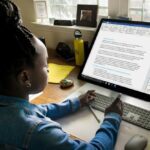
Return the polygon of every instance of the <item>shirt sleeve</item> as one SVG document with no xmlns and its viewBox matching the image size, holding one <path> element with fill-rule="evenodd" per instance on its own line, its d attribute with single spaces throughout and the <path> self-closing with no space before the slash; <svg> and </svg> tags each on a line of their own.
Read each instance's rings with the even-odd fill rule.
<svg viewBox="0 0 150 150">
<path fill-rule="evenodd" d="M 110 113 L 106 115 L 102 124 L 98 131 L 97 130 L 95 138 L 91 140 L 91 143 L 94 145 L 100 145 L 102 148 L 102 150 L 113 150 L 117 139 L 118 131 L 120 126 L 121 120 L 121 116 L 119 114 L 115 113 Z"/>
<path fill-rule="evenodd" d="M 63 117 L 69 114 L 77 111 L 80 107 L 80 102 L 78 98 L 77 97 L 75 98 L 66 100 L 62 102 L 57 104 L 55 103 L 47 104 L 37 105 L 37 106 L 42 113 L 47 117 L 51 118 L 53 120 Z"/>
<path fill-rule="evenodd" d="M 40 149 L 47 150 L 51 149 L 60 150 L 113 150 L 115 145 L 119 128 L 121 120 L 121 118 L 118 114 L 114 113 L 109 113 L 111 114 L 106 115 L 102 124 L 100 128 L 96 133 L 95 137 L 89 142 L 85 142 L 80 140 L 73 140 L 70 138 L 69 138 L 68 134 L 63 131 L 60 126 L 56 122 L 46 123 L 43 122 L 38 125 L 36 129 L 32 135 L 30 144 L 29 149 L 32 150 L 36 149 L 37 150 L 42 150 Z"/>
</svg>

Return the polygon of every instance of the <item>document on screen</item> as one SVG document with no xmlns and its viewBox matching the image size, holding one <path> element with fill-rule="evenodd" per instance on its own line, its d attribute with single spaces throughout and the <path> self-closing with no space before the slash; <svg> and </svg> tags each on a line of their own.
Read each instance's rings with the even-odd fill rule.
<svg viewBox="0 0 150 150">
<path fill-rule="evenodd" d="M 83 71 L 83 75 L 87 75 L 93 78 L 99 79 L 108 82 L 125 87 L 139 91 L 150 93 L 150 37 L 150 28 L 146 27 L 138 26 L 129 26 L 122 24 L 117 24 L 103 23 L 99 32 L 92 47 L 91 52 Z"/>
</svg>

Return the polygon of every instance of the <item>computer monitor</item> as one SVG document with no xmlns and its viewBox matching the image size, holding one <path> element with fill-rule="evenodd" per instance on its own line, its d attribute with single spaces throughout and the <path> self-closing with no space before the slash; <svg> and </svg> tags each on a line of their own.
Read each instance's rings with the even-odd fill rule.
<svg viewBox="0 0 150 150">
<path fill-rule="evenodd" d="M 102 19 L 100 22 L 95 34 L 94 38 L 92 42 L 89 55 L 83 66 L 79 75 L 79 79 L 81 79 L 101 86 L 118 92 L 148 101 L 150 102 L 150 23 L 133 21 L 129 21 L 113 19 Z"/>
</svg>

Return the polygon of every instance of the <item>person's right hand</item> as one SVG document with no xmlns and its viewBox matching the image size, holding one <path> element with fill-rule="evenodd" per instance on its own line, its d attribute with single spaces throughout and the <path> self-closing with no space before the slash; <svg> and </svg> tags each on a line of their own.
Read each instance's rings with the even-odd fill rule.
<svg viewBox="0 0 150 150">
<path fill-rule="evenodd" d="M 105 115 L 106 115 L 111 112 L 113 112 L 118 113 L 121 117 L 123 113 L 123 104 L 121 100 L 120 99 L 121 95 L 119 95 L 113 103 L 105 109 Z"/>
</svg>

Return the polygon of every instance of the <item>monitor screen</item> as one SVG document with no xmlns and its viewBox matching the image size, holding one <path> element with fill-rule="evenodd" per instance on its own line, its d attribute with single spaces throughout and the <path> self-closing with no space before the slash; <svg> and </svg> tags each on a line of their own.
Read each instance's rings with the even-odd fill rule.
<svg viewBox="0 0 150 150">
<path fill-rule="evenodd" d="M 150 23 L 143 22 L 129 21 L 120 20 L 112 19 L 102 19 L 97 29 L 93 40 L 91 46 L 89 55 L 83 66 L 79 75 L 79 79 L 83 79 L 84 80 L 101 86 L 119 92 L 148 101 L 150 101 Z"/>
</svg>

